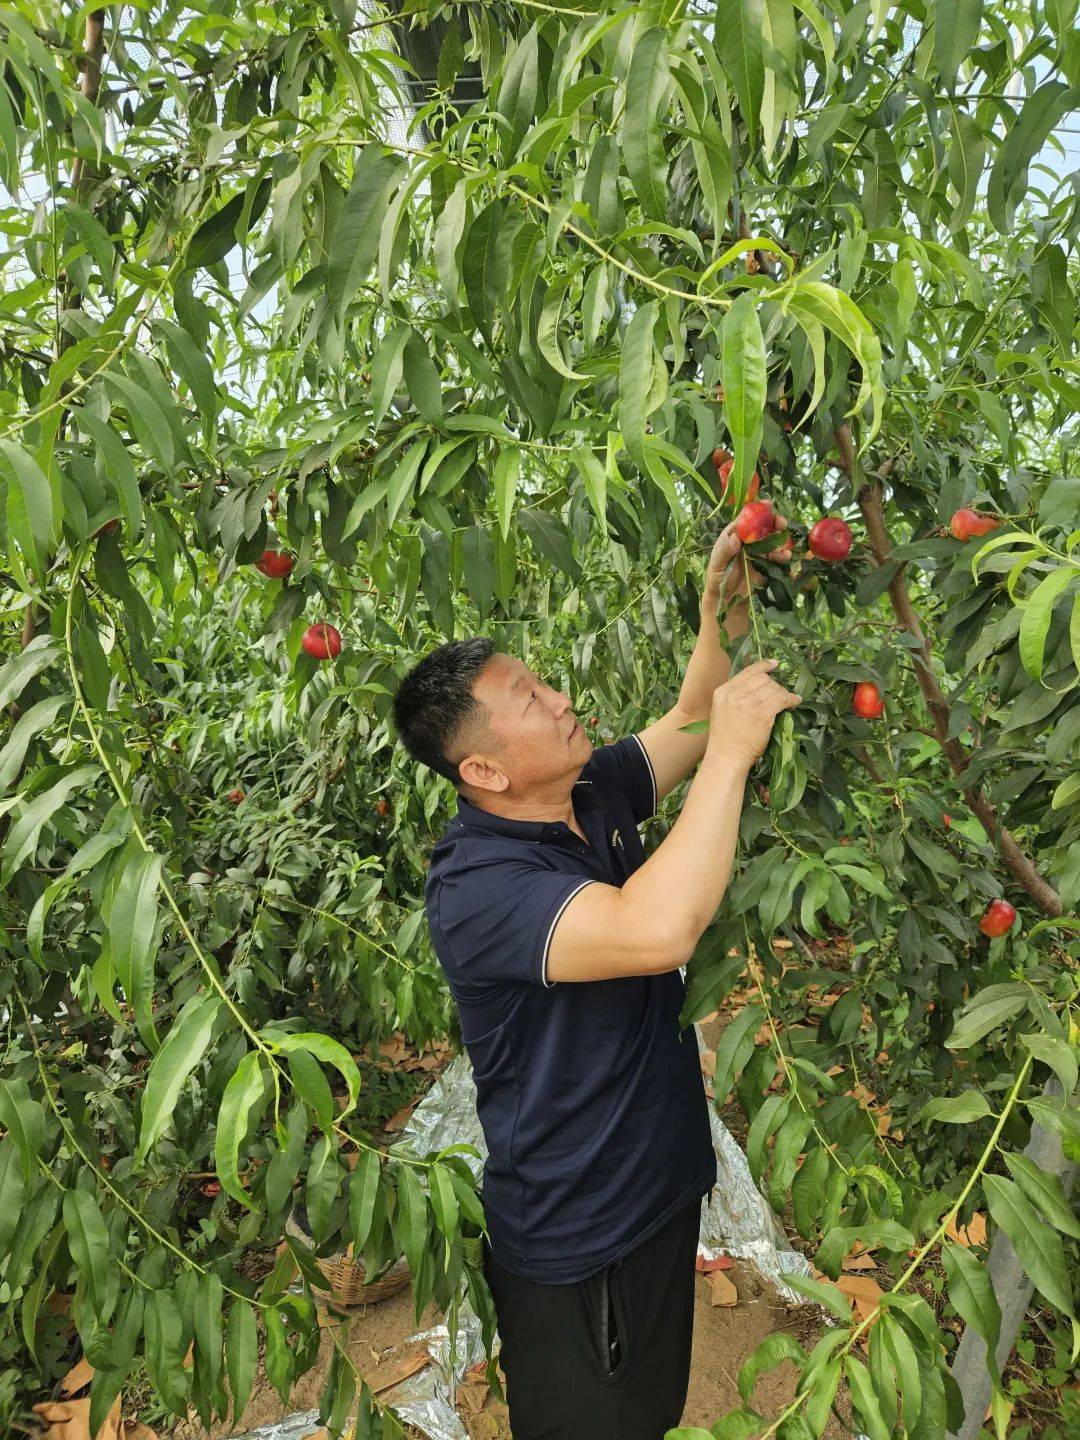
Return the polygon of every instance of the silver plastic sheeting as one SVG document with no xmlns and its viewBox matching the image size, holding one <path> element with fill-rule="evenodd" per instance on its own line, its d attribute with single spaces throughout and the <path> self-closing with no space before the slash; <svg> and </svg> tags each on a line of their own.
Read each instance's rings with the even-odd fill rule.
<svg viewBox="0 0 1080 1440">
<path fill-rule="evenodd" d="M 282 1419 L 251 1430 L 236 1440 L 304 1440 L 321 1428 L 316 1409 L 305 1412 L 297 1412 Z"/>
<path fill-rule="evenodd" d="M 709 1260 L 723 1254 L 751 1262 L 784 1298 L 799 1304 L 806 1301 L 779 1278 L 783 1272 L 810 1274 L 807 1260 L 789 1247 L 773 1212 L 753 1181 L 745 1156 L 710 1103 L 712 1136 L 717 1159 L 717 1181 L 707 1205 L 703 1205 L 698 1252 Z M 465 1300 L 460 1307 L 458 1330 L 453 1356 L 445 1323 L 407 1338 L 406 1345 L 425 1339 L 432 1363 L 379 1396 L 380 1405 L 389 1405 L 401 1420 L 433 1440 L 468 1440 L 468 1433 L 454 1406 L 455 1389 L 469 1368 L 485 1357 L 480 1322 Z M 421 1154 L 463 1144 L 474 1146 L 479 1154 L 462 1156 L 479 1180 L 487 1151 L 476 1109 L 476 1093 L 469 1059 L 464 1052 L 450 1064 L 415 1109 L 390 1153 L 399 1148 Z M 303 1440 L 319 1427 L 316 1411 L 296 1414 L 248 1433 L 240 1440 Z M 695 1025 L 699 1049 L 705 1049 L 699 1025 Z"/>
<path fill-rule="evenodd" d="M 432 1363 L 423 1370 L 407 1378 L 394 1388 L 379 1395 L 380 1403 L 389 1405 L 402 1421 L 411 1425 L 433 1440 L 468 1440 L 468 1433 L 454 1406 L 457 1385 L 470 1367 L 485 1358 L 480 1321 L 465 1301 L 460 1308 L 456 1343 L 451 1357 L 449 1329 L 444 1323 L 410 1337 L 407 1344 L 426 1338 Z"/>
</svg>

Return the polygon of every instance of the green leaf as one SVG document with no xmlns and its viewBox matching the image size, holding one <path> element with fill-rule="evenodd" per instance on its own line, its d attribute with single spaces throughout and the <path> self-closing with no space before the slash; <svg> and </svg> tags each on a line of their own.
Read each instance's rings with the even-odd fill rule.
<svg viewBox="0 0 1080 1440">
<path fill-rule="evenodd" d="M 1031 1114 L 1033 1120 L 1043 1129 L 1060 1135 L 1080 1145 L 1080 1114 L 1072 1103 L 1066 1104 L 1060 1100 L 1043 1097 L 1032 1097 L 1024 1102 Z"/>
<path fill-rule="evenodd" d="M 974 48 L 980 30 L 982 15 L 982 0 L 934 0 L 934 60 L 939 76 L 950 91 L 954 86 L 959 66 Z"/>
<path fill-rule="evenodd" d="M 562 320 L 564 304 L 571 277 L 567 275 L 552 282 L 547 288 L 536 333 L 536 345 L 540 353 L 557 373 L 571 380 L 586 380 L 590 376 L 573 370 L 563 357 L 559 342 L 559 335 L 563 332 Z"/>
<path fill-rule="evenodd" d="M 645 214 L 658 221 L 667 219 L 667 180 L 668 160 L 665 152 L 663 118 L 666 113 L 671 84 L 667 52 L 667 32 L 663 27 L 655 26 L 637 34 L 625 86 L 626 104 L 622 127 L 621 146 L 627 172 Z"/>
<path fill-rule="evenodd" d="M 1074 1239 L 1080 1239 L 1080 1223 L 1058 1177 L 1040 1168 L 1025 1156 L 1005 1152 L 1004 1157 L 1011 1174 L 1021 1190 L 1055 1228 Z"/>
<path fill-rule="evenodd" d="M 276 1390 L 283 1406 L 287 1406 L 294 1376 L 293 1358 L 288 1346 L 285 1328 L 285 1313 L 278 1305 L 273 1305 L 263 1312 L 264 1331 L 266 1343 L 264 1360 L 267 1381 Z"/>
<path fill-rule="evenodd" d="M 620 363 L 619 386 L 619 428 L 630 456 L 641 468 L 645 469 L 645 428 L 655 363 L 655 349 L 653 333 L 658 313 L 658 302 L 650 300 L 641 305 L 632 316 L 623 338 Z"/>
<path fill-rule="evenodd" d="M 805 1418 L 813 1436 L 820 1436 L 828 1423 L 841 1377 L 841 1360 L 835 1359 L 825 1364 L 816 1375 L 806 1401 L 805 1410 Z"/>
<path fill-rule="evenodd" d="M 64 1224 L 72 1257 L 86 1284 L 87 1298 L 96 1317 L 102 1324 L 106 1320 L 105 1305 L 113 1263 L 108 1232 L 95 1197 L 85 1190 L 69 1190 L 64 1194 L 63 1207 Z"/>
<path fill-rule="evenodd" d="M 520 451 L 516 448 L 505 448 L 500 451 L 494 468 L 493 485 L 501 535 L 505 541 L 508 536 L 520 473 Z"/>
<path fill-rule="evenodd" d="M 999 149 L 990 173 L 987 189 L 987 212 L 994 227 L 1003 235 L 1011 229 L 1016 208 L 1026 193 L 1028 186 L 1028 167 L 1062 117 L 1080 103 L 1080 87 L 1070 88 L 1059 81 L 1043 79 L 1028 97 Z"/>
<path fill-rule="evenodd" d="M 142 528 L 142 504 L 136 469 L 127 447 L 111 426 L 86 407 L 79 407 L 74 412 L 78 426 L 95 444 L 117 497 L 128 533 L 133 538 L 137 537 Z"/>
<path fill-rule="evenodd" d="M 336 313 L 341 316 L 359 288 L 375 259 L 380 235 L 379 223 L 389 191 L 399 176 L 402 163 L 393 154 L 383 153 L 379 144 L 371 144 L 364 149 L 355 165 L 351 186 L 341 206 L 329 244 L 330 260 L 327 271 L 327 291 Z"/>
<path fill-rule="evenodd" d="M 778 1330 L 759 1344 L 740 1368 L 737 1379 L 738 1389 L 742 1400 L 748 1404 L 751 1400 L 755 1384 L 761 1374 L 774 1368 L 785 1360 L 792 1361 L 800 1372 L 807 1359 L 806 1353 L 792 1335 Z"/>
<path fill-rule="evenodd" d="M 758 1413 L 746 1408 L 740 1407 L 729 1412 L 714 1424 L 710 1432 L 714 1440 L 751 1440 L 760 1434 L 766 1422 Z"/>
<path fill-rule="evenodd" d="M 313 1150 L 307 1173 L 305 1191 L 305 1205 L 311 1234 L 317 1246 L 328 1240 L 333 1209 L 341 1187 L 342 1174 L 331 1137 L 325 1133 L 317 1141 Z"/>
<path fill-rule="evenodd" d="M 434 244 L 435 261 L 440 282 L 449 303 L 456 312 L 460 277 L 457 265 L 457 254 L 465 227 L 467 198 L 474 183 L 467 177 L 462 177 L 452 190 L 436 221 Z"/>
<path fill-rule="evenodd" d="M 164 336 L 170 363 L 177 374 L 187 387 L 208 426 L 213 427 L 218 416 L 219 400 L 212 367 L 206 355 L 185 329 L 161 317 L 155 321 L 155 330 Z"/>
<path fill-rule="evenodd" d="M 504 62 L 495 103 L 495 110 L 506 122 L 501 133 L 502 156 L 505 165 L 511 164 L 518 152 L 522 140 L 535 114 L 538 83 L 538 33 L 535 23 L 514 47 Z"/>
<path fill-rule="evenodd" d="M 350 1052 L 340 1041 L 316 1032 L 287 1033 L 267 1031 L 264 1037 L 278 1053 L 293 1054 L 299 1051 L 306 1051 L 322 1063 L 331 1065 L 340 1073 L 346 1084 L 349 1096 L 349 1105 L 341 1112 L 342 1116 L 355 1107 L 359 1097 L 361 1085 L 360 1071 Z"/>
<path fill-rule="evenodd" d="M 10 1133 L 0 1140 L 0 1256 L 6 1256 L 21 1217 L 26 1196 L 27 1182 L 23 1175 L 21 1151 Z"/>
<path fill-rule="evenodd" d="M 298 1051 L 288 1057 L 289 1072 L 295 1090 L 300 1099 L 314 1112 L 316 1122 L 324 1132 L 330 1132 L 335 1114 L 333 1096 L 328 1082 L 318 1062 L 307 1051 Z"/>
<path fill-rule="evenodd" d="M 419 1273 L 427 1235 L 427 1201 L 412 1165 L 402 1163 L 397 1176 L 397 1190 L 398 1204 L 393 1220 L 394 1235 L 414 1275 Z"/>
<path fill-rule="evenodd" d="M 1024 1270 L 1047 1300 L 1065 1315 L 1073 1316 L 1070 1274 L 1059 1235 L 1044 1222 L 1016 1183 L 996 1175 L 985 1175 L 983 1179 L 983 1187 L 992 1218 L 1008 1236 Z"/>
<path fill-rule="evenodd" d="M 717 1045 L 713 1083 L 714 1098 L 717 1105 L 722 1105 L 754 1048 L 754 1037 L 764 1018 L 765 1012 L 761 1006 L 746 1005 L 726 1026 Z"/>
<path fill-rule="evenodd" d="M 734 447 L 734 461 L 730 481 L 735 504 L 740 504 L 746 495 L 757 463 L 762 437 L 767 375 L 765 345 L 752 292 L 744 292 L 734 303 L 724 318 L 722 332 L 722 377 L 725 415 Z"/>
<path fill-rule="evenodd" d="M 912 1341 L 907 1332 L 895 1317 L 886 1310 L 879 1315 L 880 1341 L 889 1353 L 896 1377 L 897 1387 L 903 1402 L 904 1425 L 909 1434 L 917 1433 L 916 1426 L 922 1407 L 922 1385 L 919 1367 L 919 1360 Z"/>
<path fill-rule="evenodd" d="M 843 1357 L 844 1372 L 847 1378 L 855 1413 L 862 1421 L 869 1440 L 891 1440 L 890 1428 L 885 1423 L 870 1375 L 863 1363 L 849 1353 Z"/>
<path fill-rule="evenodd" d="M 949 1299 L 962 1319 L 976 1331 L 986 1343 L 988 1360 L 997 1384 L 997 1371 L 994 1358 L 1000 1331 L 1000 1310 L 985 1264 L 974 1256 L 966 1247 L 946 1240 L 942 1246 L 942 1257 L 948 1281 Z"/>
<path fill-rule="evenodd" d="M 96 265 L 104 288 L 108 293 L 112 292 L 116 253 L 110 235 L 90 211 L 70 199 L 64 207 L 63 216 L 66 225 L 84 246 Z"/>
<path fill-rule="evenodd" d="M 805 1239 L 812 1238 L 822 1213 L 825 1199 L 825 1188 L 830 1168 L 828 1152 L 819 1145 L 808 1154 L 792 1179 L 790 1193 L 793 1216 L 798 1233 Z"/>
<path fill-rule="evenodd" d="M 354 1251 L 358 1253 L 362 1251 L 370 1235 L 380 1177 L 380 1158 L 373 1149 L 368 1148 L 362 1152 L 350 1177 L 349 1186 L 349 1216 L 351 1236 Z"/>
<path fill-rule="evenodd" d="M 142 1104 L 140 1136 L 136 1153 L 138 1159 L 144 1159 L 153 1145 L 170 1123 L 176 1103 L 185 1082 L 199 1064 L 208 1049 L 213 1028 L 221 1009 L 221 1001 L 216 994 L 196 996 L 183 1008 L 151 1063 Z"/>
<path fill-rule="evenodd" d="M 243 1057 L 225 1088 L 217 1116 L 214 1155 L 217 1175 L 227 1194 L 249 1208 L 252 1200 L 241 1184 L 238 1173 L 239 1148 L 246 1133 L 253 1109 L 265 1099 L 266 1090 L 261 1051 L 251 1051 Z"/>
<path fill-rule="evenodd" d="M 419 335 L 411 330 L 404 348 L 403 371 L 406 385 L 415 406 L 422 418 L 431 424 L 441 425 L 443 417 L 443 409 L 440 372 Z"/>
<path fill-rule="evenodd" d="M 49 1271 L 65 1229 L 62 1224 L 57 1224 L 36 1260 L 36 1276 L 25 1292 L 20 1311 L 21 1329 L 26 1346 L 35 1366 L 41 1368 L 37 1353 L 37 1322 L 42 1300 L 50 1286 Z"/>
<path fill-rule="evenodd" d="M 24 1180 L 28 1186 L 35 1172 L 45 1133 L 45 1114 L 41 1103 L 30 1095 L 25 1079 L 0 1079 L 0 1122 L 7 1131 L 8 1137 L 18 1148 Z"/>
<path fill-rule="evenodd" d="M 226 1344 L 226 1363 L 232 1402 L 232 1425 L 236 1429 L 249 1398 L 258 1361 L 258 1336 L 254 1310 L 246 1300 L 236 1298 L 231 1309 L 228 1324 Z"/>
<path fill-rule="evenodd" d="M 753 145 L 758 127 L 764 88 L 763 32 L 764 16 L 764 0 L 717 0 L 714 32 L 716 49 L 738 98 L 740 110 Z"/>
<path fill-rule="evenodd" d="M 48 635 L 36 635 L 30 644 L 16 654 L 0 668 L 0 706 L 6 707 L 11 701 L 17 699 L 26 685 L 64 653 L 62 644 Z"/>
<path fill-rule="evenodd" d="M 859 308 L 843 291 L 822 282 L 797 276 L 797 286 L 785 300 L 785 306 L 805 329 L 805 317 L 809 316 L 839 338 L 857 360 L 862 370 L 862 383 L 848 414 L 854 414 L 869 402 L 872 413 L 867 439 L 873 438 L 880 423 L 884 397 L 882 362 L 880 342 Z"/>
<path fill-rule="evenodd" d="M 371 384 L 372 426 L 377 430 L 401 381 L 404 361 L 403 351 L 409 338 L 414 333 L 406 325 L 396 325 L 391 328 L 381 341 L 372 359 L 370 368 Z"/>
<path fill-rule="evenodd" d="M 936 1097 L 927 1102 L 918 1113 L 917 1118 L 927 1121 L 938 1120 L 959 1124 L 972 1122 L 990 1115 L 994 1113 L 981 1091 L 969 1090 L 962 1094 L 948 1097 Z"/>
<path fill-rule="evenodd" d="M 7 521 L 11 536 L 15 539 L 40 584 L 44 584 L 51 552 L 58 534 L 61 515 L 60 487 L 52 483 L 29 452 L 15 441 L 0 439 L 0 475 L 8 480 Z"/>
<path fill-rule="evenodd" d="M 448 1242 L 452 1241 L 457 1232 L 459 1220 L 459 1206 L 449 1170 L 437 1162 L 429 1170 L 429 1181 L 431 1201 L 438 1229 Z"/>
<path fill-rule="evenodd" d="M 23 804 L 17 820 L 11 827 L 4 847 L 2 867 L 0 867 L 0 886 L 6 885 L 15 872 L 36 849 L 42 829 L 53 820 L 72 792 L 91 783 L 99 774 L 96 766 L 88 765 L 69 773 L 57 783 Z"/>
<path fill-rule="evenodd" d="M 1056 1075 L 1061 1082 L 1065 1095 L 1072 1095 L 1080 1078 L 1076 1056 L 1066 1042 L 1058 1038 L 1044 1035 L 1025 1034 L 1019 1037 L 1035 1058 L 1048 1066 Z"/>
<path fill-rule="evenodd" d="M 127 862 L 110 907 L 108 920 L 110 951 L 115 970 L 128 1001 L 133 1008 L 140 1037 L 150 1050 L 157 1051 L 159 1044 L 152 1013 L 155 964 L 158 945 L 158 907 L 157 894 L 161 877 L 161 857 L 141 850 Z"/>
<path fill-rule="evenodd" d="M 131 427 L 139 443 L 149 456 L 153 457 L 167 472 L 173 468 L 175 460 L 175 447 L 172 429 L 165 413 L 155 398 L 142 386 L 123 373 L 108 370 L 105 377 L 107 386 L 117 393 L 128 414 Z"/>
<path fill-rule="evenodd" d="M 1069 568 L 1063 567 L 1053 571 L 1042 580 L 1024 603 L 1019 634 L 1019 655 L 1026 671 L 1037 682 L 1042 682 L 1045 644 L 1056 602 L 1074 577 L 1074 572 Z"/>
<path fill-rule="evenodd" d="M 236 224 L 244 210 L 245 192 L 240 190 L 200 225 L 188 245 L 185 255 L 185 264 L 189 268 L 209 267 L 224 259 L 238 242 L 235 233 Z"/>
<path fill-rule="evenodd" d="M 990 986 L 977 993 L 960 1012 L 951 1034 L 945 1042 L 946 1048 L 954 1050 L 968 1048 L 988 1033 L 1027 1007 L 1030 994 L 1025 987 L 1017 983 L 1004 983 Z"/>
<path fill-rule="evenodd" d="M 223 1365 L 223 1326 L 222 1322 L 224 1291 L 220 1277 L 214 1271 L 208 1271 L 199 1277 L 193 1310 L 193 1331 L 196 1350 L 196 1362 L 200 1375 L 205 1377 L 208 1389 L 212 1392 L 216 1389 Z"/>
<path fill-rule="evenodd" d="M 842 1323 L 847 1324 L 851 1322 L 852 1316 L 851 1306 L 845 1296 L 834 1284 L 799 1274 L 786 1272 L 781 1274 L 781 1279 L 792 1288 L 823 1306 Z"/>
</svg>

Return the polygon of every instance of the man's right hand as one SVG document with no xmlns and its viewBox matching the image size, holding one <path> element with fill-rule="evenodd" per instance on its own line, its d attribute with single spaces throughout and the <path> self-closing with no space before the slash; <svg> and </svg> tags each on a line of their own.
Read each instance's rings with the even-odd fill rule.
<svg viewBox="0 0 1080 1440">
<path fill-rule="evenodd" d="M 780 663 L 772 658 L 754 663 L 715 689 L 710 718 L 709 750 L 716 749 L 726 756 L 741 759 L 749 766 L 759 759 L 766 749 L 777 715 L 798 705 L 801 698 L 775 681 L 770 673 Z"/>
</svg>

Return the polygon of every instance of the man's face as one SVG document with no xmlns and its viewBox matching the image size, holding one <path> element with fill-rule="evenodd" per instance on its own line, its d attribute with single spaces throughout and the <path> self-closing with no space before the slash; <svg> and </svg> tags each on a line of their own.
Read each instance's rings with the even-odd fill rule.
<svg viewBox="0 0 1080 1440">
<path fill-rule="evenodd" d="M 473 694 L 488 712 L 489 743 L 480 742 L 473 755 L 487 760 L 509 783 L 485 784 L 488 772 L 471 774 L 467 765 L 463 778 L 474 786 L 525 794 L 569 777 L 575 779 L 593 751 L 592 743 L 573 713 L 569 697 L 547 685 L 521 659 L 497 652 L 487 663 L 474 684 Z"/>
</svg>

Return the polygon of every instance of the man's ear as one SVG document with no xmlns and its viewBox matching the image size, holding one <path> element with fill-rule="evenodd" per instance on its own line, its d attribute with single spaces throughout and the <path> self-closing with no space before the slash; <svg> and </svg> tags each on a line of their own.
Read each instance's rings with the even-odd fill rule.
<svg viewBox="0 0 1080 1440">
<path fill-rule="evenodd" d="M 481 754 L 473 754 L 464 758 L 458 765 L 459 776 L 464 784 L 475 790 L 491 793 L 500 793 L 508 787 L 509 779 L 502 771 Z"/>
</svg>

